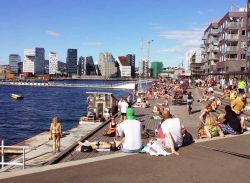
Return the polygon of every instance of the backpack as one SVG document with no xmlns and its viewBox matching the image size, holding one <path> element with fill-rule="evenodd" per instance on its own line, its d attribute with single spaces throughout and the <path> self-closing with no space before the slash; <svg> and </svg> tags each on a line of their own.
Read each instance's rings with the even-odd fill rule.
<svg viewBox="0 0 250 183">
<path fill-rule="evenodd" d="M 83 146 L 85 145 L 81 146 L 81 147 L 80 151 L 83 152 L 91 152 L 93 150 L 92 146 Z"/>
<path fill-rule="evenodd" d="M 183 142 L 182 146 L 187 146 L 193 143 L 194 143 L 194 141 L 192 135 L 188 132 L 186 132 L 184 136 L 183 134 Z"/>
</svg>

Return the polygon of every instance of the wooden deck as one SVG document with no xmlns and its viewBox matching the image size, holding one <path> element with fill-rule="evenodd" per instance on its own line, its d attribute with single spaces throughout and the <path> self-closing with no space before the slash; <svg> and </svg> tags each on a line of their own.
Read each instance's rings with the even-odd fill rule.
<svg viewBox="0 0 250 183">
<path fill-rule="evenodd" d="M 153 99 L 155 100 L 150 100 L 151 107 L 147 108 L 134 108 L 135 110 L 136 119 L 137 119 L 142 122 L 145 126 L 146 129 L 155 130 L 160 121 L 160 120 L 151 119 L 151 118 L 154 114 L 152 113 L 153 107 L 156 103 L 161 103 L 162 101 L 162 99 Z M 111 154 L 119 152 L 120 151 L 114 152 L 94 152 L 86 153 L 74 151 L 72 151 L 67 154 L 60 162 L 74 161 L 75 160 L 90 158 L 104 155 Z M 107 137 L 102 135 L 105 129 L 109 128 L 109 124 L 108 124 L 102 128 L 89 138 L 85 139 L 92 142 L 93 141 L 106 141 L 108 142 L 113 140 L 113 137 Z M 149 140 L 147 139 L 143 139 L 143 142 L 145 143 Z M 118 118 L 115 119 L 118 120 Z"/>
</svg>

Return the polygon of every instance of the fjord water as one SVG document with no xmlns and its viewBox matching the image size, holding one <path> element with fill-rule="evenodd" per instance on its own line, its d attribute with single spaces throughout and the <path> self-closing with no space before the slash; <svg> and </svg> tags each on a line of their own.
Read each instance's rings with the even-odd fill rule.
<svg viewBox="0 0 250 183">
<path fill-rule="evenodd" d="M 52 120 L 53 116 L 57 115 L 61 121 L 64 131 L 68 130 L 78 125 L 79 118 L 86 113 L 86 99 L 87 97 L 86 92 L 93 91 L 112 92 L 117 98 L 128 95 L 129 90 L 115 90 L 101 89 L 81 88 L 58 88 L 15 86 L 0 86 L 0 139 L 4 139 L 6 144 L 11 145 L 44 131 L 48 131 Z M 115 81 L 69 81 L 73 84 L 76 83 L 101 85 L 118 83 Z M 9 97 L 11 93 L 20 94 L 24 96 L 24 100 L 13 100 Z"/>
</svg>

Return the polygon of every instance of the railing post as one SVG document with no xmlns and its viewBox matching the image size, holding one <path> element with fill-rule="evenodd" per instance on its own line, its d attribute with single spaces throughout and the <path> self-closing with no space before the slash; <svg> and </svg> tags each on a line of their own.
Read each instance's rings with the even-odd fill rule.
<svg viewBox="0 0 250 183">
<path fill-rule="evenodd" d="M 25 169 L 25 148 L 23 146 L 23 169 Z"/>
<path fill-rule="evenodd" d="M 2 165 L 1 166 L 3 170 L 4 164 L 4 140 L 1 140 L 1 161 Z"/>
</svg>

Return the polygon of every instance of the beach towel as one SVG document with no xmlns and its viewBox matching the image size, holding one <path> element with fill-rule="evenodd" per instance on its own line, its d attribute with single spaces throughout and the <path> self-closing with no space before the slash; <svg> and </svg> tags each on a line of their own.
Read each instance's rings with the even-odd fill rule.
<svg viewBox="0 0 250 183">
<path fill-rule="evenodd" d="M 143 153 L 147 153 L 151 155 L 152 156 L 166 156 L 172 154 L 164 150 L 164 148 L 156 141 L 152 141 L 154 142 L 150 143 L 145 146 L 144 147 L 141 151 Z"/>
</svg>

